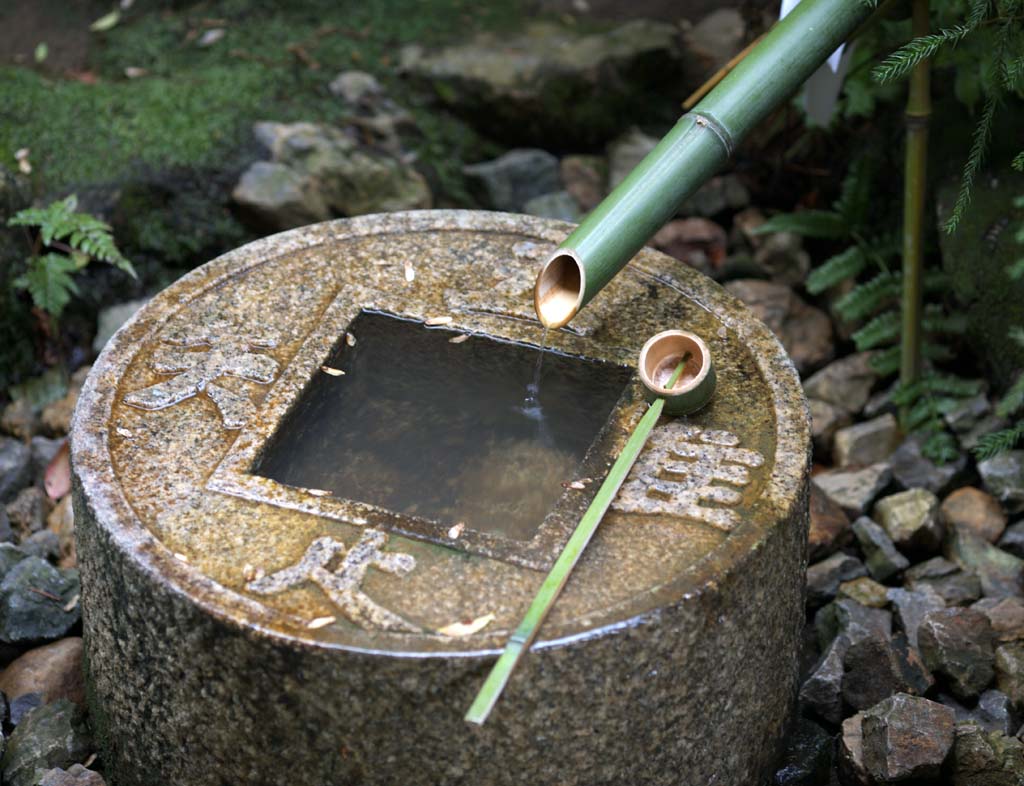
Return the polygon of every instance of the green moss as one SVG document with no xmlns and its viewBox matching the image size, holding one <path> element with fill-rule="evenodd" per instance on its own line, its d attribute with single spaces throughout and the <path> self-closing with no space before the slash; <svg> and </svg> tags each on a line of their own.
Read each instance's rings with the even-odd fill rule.
<svg viewBox="0 0 1024 786">
<path fill-rule="evenodd" d="M 403 87 L 391 73 L 400 47 L 409 42 L 436 43 L 467 29 L 499 29 L 517 23 L 517 4 L 511 0 L 481 4 L 463 0 L 395 0 L 367 3 L 310 2 L 297 4 L 225 0 L 171 13 L 141 7 L 110 32 L 98 36 L 91 58 L 98 83 L 48 79 L 26 68 L 0 67 L 0 117 L 18 120 L 0 123 L 0 160 L 10 160 L 16 149 L 29 146 L 43 191 L 52 192 L 81 184 L 121 180 L 139 169 L 161 169 L 177 166 L 222 166 L 250 142 L 250 125 L 259 120 L 327 122 L 341 118 L 341 104 L 325 86 L 339 70 L 356 67 L 376 73 L 402 98 Z M 225 36 L 209 47 L 198 47 L 195 35 L 210 27 L 209 19 L 222 20 Z M 442 124 L 428 124 L 426 154 L 444 167 L 435 149 Z M 313 70 L 288 49 L 296 44 L 322 67 Z M 125 68 L 145 68 L 146 77 L 126 79 Z"/>
</svg>

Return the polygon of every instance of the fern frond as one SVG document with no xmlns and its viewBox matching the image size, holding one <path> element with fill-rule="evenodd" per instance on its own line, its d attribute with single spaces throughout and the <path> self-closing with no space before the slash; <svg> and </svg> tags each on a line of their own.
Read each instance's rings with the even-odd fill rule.
<svg viewBox="0 0 1024 786">
<path fill-rule="evenodd" d="M 12 282 L 14 287 L 28 291 L 35 305 L 55 317 L 59 316 L 70 300 L 72 294 L 78 294 L 78 288 L 70 274 L 78 268 L 70 257 L 61 254 L 51 253 L 30 258 L 27 262 L 26 271 Z"/>
<path fill-rule="evenodd" d="M 899 276 L 889 272 L 881 272 L 868 281 L 859 285 L 836 301 L 835 308 L 845 321 L 853 321 L 866 317 L 894 301 L 900 296 L 901 288 L 901 280 Z"/>
<path fill-rule="evenodd" d="M 995 408 L 995 412 L 999 417 L 1008 418 L 1018 413 L 1024 406 L 1024 372 L 1021 372 L 1015 381 L 1005 393 Z"/>
<path fill-rule="evenodd" d="M 983 22 L 989 14 L 990 4 L 990 0 L 972 0 L 966 26 L 969 30 L 973 29 Z"/>
<path fill-rule="evenodd" d="M 858 351 L 873 349 L 882 345 L 890 344 L 898 338 L 900 333 L 900 315 L 898 311 L 890 310 L 877 315 L 861 328 L 852 334 L 852 338 Z"/>
<path fill-rule="evenodd" d="M 872 189 L 873 179 L 873 159 L 862 155 L 851 163 L 841 185 L 840 195 L 833 205 L 835 212 L 841 216 L 849 228 L 854 229 L 864 226 L 874 193 Z"/>
<path fill-rule="evenodd" d="M 932 434 L 925 441 L 922 446 L 922 454 L 936 464 L 943 464 L 955 461 L 960 455 L 956 440 L 949 432 L 943 429 Z"/>
<path fill-rule="evenodd" d="M 847 237 L 850 232 L 850 228 L 839 214 L 831 211 L 815 210 L 803 210 L 792 213 L 774 215 L 754 230 L 754 234 L 788 231 L 805 237 L 822 238 L 840 238 Z"/>
<path fill-rule="evenodd" d="M 969 398 L 978 394 L 984 389 L 984 384 L 981 380 L 967 379 L 952 374 L 930 373 L 908 385 L 901 385 L 892 393 L 892 402 L 898 406 L 908 406 L 924 396 L 940 395 L 961 398 Z"/>
<path fill-rule="evenodd" d="M 876 352 L 868 363 L 876 373 L 883 377 L 892 375 L 900 369 L 900 346 L 896 345 Z M 922 357 L 933 362 L 943 362 L 952 359 L 953 355 L 950 349 L 944 345 L 931 342 L 923 341 L 921 348 Z"/>
<path fill-rule="evenodd" d="M 956 335 L 964 333 L 967 328 L 967 320 L 965 315 L 960 313 L 946 313 L 942 306 L 935 304 L 930 304 L 925 307 L 922 324 L 925 331 L 933 334 Z"/>
<path fill-rule="evenodd" d="M 1012 168 L 1018 171 L 1024 171 L 1024 151 L 1020 151 L 1014 158 L 1012 162 Z"/>
<path fill-rule="evenodd" d="M 982 461 L 1014 448 L 1024 437 L 1024 419 L 1008 428 L 986 434 L 981 437 L 978 444 L 974 447 L 973 452 L 977 460 Z"/>
<path fill-rule="evenodd" d="M 941 428 L 941 416 L 952 411 L 959 405 L 961 400 L 955 397 L 935 397 L 926 395 L 916 401 L 910 408 L 904 420 L 904 428 L 909 431 L 918 431 L 930 421 L 938 421 L 933 427 Z"/>
<path fill-rule="evenodd" d="M 1024 258 L 1020 258 L 1009 265 L 1006 269 L 1007 275 L 1013 280 L 1019 280 L 1024 277 Z"/>
<path fill-rule="evenodd" d="M 922 61 L 932 56 L 941 48 L 947 45 L 954 46 L 969 34 L 971 28 L 964 25 L 958 25 L 931 35 L 915 38 L 891 54 L 872 71 L 873 78 L 882 84 L 894 81 L 903 77 Z"/>
<path fill-rule="evenodd" d="M 810 273 L 805 284 L 807 291 L 811 294 L 819 294 L 843 281 L 856 277 L 866 267 L 867 259 L 860 247 L 853 245 L 829 259 Z"/>
</svg>

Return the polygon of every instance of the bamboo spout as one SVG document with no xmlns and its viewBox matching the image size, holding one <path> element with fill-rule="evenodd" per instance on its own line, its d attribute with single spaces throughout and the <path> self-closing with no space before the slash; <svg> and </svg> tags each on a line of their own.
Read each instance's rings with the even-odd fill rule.
<svg viewBox="0 0 1024 786">
<path fill-rule="evenodd" d="M 549 258 L 539 272 L 534 291 L 535 309 L 540 322 L 551 329 L 564 326 L 614 277 L 659 228 L 675 214 L 680 204 L 716 173 L 730 157 L 736 144 L 776 107 L 785 101 L 872 12 L 872 4 L 858 0 L 802 0 L 692 111 L 687 113 L 616 189 L 606 197 Z"/>
</svg>

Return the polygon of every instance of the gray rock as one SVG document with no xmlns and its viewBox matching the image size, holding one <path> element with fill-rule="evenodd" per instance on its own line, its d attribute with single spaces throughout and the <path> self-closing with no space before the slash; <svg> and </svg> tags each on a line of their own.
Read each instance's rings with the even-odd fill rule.
<svg viewBox="0 0 1024 786">
<path fill-rule="evenodd" d="M 1024 559 L 1024 520 L 1008 527 L 998 542 L 999 548 L 1019 558 Z"/>
<path fill-rule="evenodd" d="M 842 469 L 816 474 L 814 480 L 825 493 L 844 510 L 849 517 L 856 518 L 863 514 L 880 494 L 884 491 L 891 481 L 891 471 L 887 463 L 879 463 L 860 469 Z"/>
<path fill-rule="evenodd" d="M 582 216 L 581 212 L 574 198 L 566 191 L 562 190 L 532 198 L 523 206 L 523 212 L 527 214 L 575 223 L 579 222 Z"/>
<path fill-rule="evenodd" d="M 712 220 L 696 217 L 681 219 L 674 219 L 665 224 L 649 241 L 649 245 L 662 251 L 713 278 L 721 278 L 726 252 L 727 237 L 723 228 Z"/>
<path fill-rule="evenodd" d="M 956 485 L 964 477 L 968 461 L 967 455 L 961 454 L 953 461 L 941 465 L 933 462 L 922 454 L 922 442 L 918 436 L 912 435 L 905 440 L 892 454 L 889 460 L 893 471 L 894 480 L 905 489 L 923 488 L 940 495 Z"/>
<path fill-rule="evenodd" d="M 832 404 L 816 399 L 809 399 L 808 403 L 810 411 L 812 424 L 812 436 L 816 456 L 822 459 L 830 458 L 834 437 L 838 429 L 848 425 L 852 422 L 852 417 L 849 412 Z"/>
<path fill-rule="evenodd" d="M 836 598 L 849 598 L 863 605 L 876 608 L 883 608 L 889 605 L 887 594 L 887 588 L 883 585 L 869 577 L 865 576 L 841 583 Z"/>
<path fill-rule="evenodd" d="M 608 147 L 608 189 L 612 190 L 619 185 L 648 154 L 652 151 L 659 141 L 657 137 L 648 135 L 636 128 L 633 128 L 610 143 Z"/>
<path fill-rule="evenodd" d="M 10 700 L 8 711 L 8 719 L 11 726 L 16 727 L 35 710 L 44 705 L 44 698 L 39 692 L 29 692 L 16 697 Z"/>
<path fill-rule="evenodd" d="M 1024 642 L 1017 641 L 1004 644 L 996 648 L 994 663 L 996 678 L 996 687 L 1003 693 L 1008 696 L 1016 708 L 1020 709 L 1024 708 Z"/>
<path fill-rule="evenodd" d="M 708 61 L 709 75 L 723 66 L 743 48 L 746 34 L 746 25 L 742 13 L 735 8 L 727 7 L 716 9 L 699 20 L 690 31 L 690 36 L 699 56 Z"/>
<path fill-rule="evenodd" d="M 974 721 L 957 724 L 953 750 L 946 768 L 951 786 L 1019 786 L 1024 780 L 1024 742 L 996 731 L 987 731 Z"/>
<path fill-rule="evenodd" d="M 514 149 L 493 160 L 465 166 L 463 170 L 470 190 L 484 206 L 492 209 L 511 212 L 523 212 L 526 205 L 530 200 L 559 190 L 558 159 L 551 154 L 541 149 Z"/>
<path fill-rule="evenodd" d="M 347 134 L 331 126 L 308 123 L 258 123 L 255 130 L 257 136 L 271 152 L 272 160 L 255 162 L 244 174 L 231 195 L 240 206 L 273 228 L 284 229 L 328 218 L 334 215 L 346 216 L 430 207 L 432 199 L 426 181 L 412 166 L 393 154 L 360 145 Z"/>
<path fill-rule="evenodd" d="M 1003 642 L 1020 640 L 1024 639 L 1024 598 L 1013 596 L 1002 598 L 984 598 L 971 606 L 982 612 L 988 617 L 998 641 Z"/>
<path fill-rule="evenodd" d="M 384 95 L 385 91 L 376 77 L 369 73 L 357 70 L 347 70 L 339 73 L 328 85 L 328 89 L 331 94 L 337 96 L 350 105 L 355 106 Z"/>
<path fill-rule="evenodd" d="M 806 380 L 803 385 L 805 393 L 809 398 L 816 398 L 832 404 L 854 414 L 859 413 L 864 407 L 879 376 L 868 364 L 873 353 L 861 352 L 844 357 L 831 363 Z"/>
<path fill-rule="evenodd" d="M 858 713 L 842 721 L 839 743 L 839 770 L 841 782 L 847 786 L 869 786 L 869 776 L 863 762 L 863 731 L 862 727 L 863 713 Z"/>
<path fill-rule="evenodd" d="M 676 25 L 637 19 L 601 31 L 545 22 L 528 22 L 518 35 L 482 33 L 435 52 L 416 45 L 404 47 L 399 54 L 400 70 L 416 89 L 432 94 L 445 109 L 460 116 L 487 135 L 508 145 L 564 146 L 567 139 L 588 148 L 603 144 L 625 130 L 636 117 L 651 118 L 658 106 L 671 107 L 675 102 L 666 96 L 684 97 L 703 77 L 686 67 L 687 55 Z"/>
<path fill-rule="evenodd" d="M 685 216 L 701 216 L 711 218 L 727 210 L 736 211 L 750 204 L 750 194 L 746 187 L 734 173 L 713 177 L 704 184 L 679 207 L 678 214 Z"/>
<path fill-rule="evenodd" d="M 1004 508 L 1012 514 L 1024 512 L 1024 450 L 1012 450 L 978 463 L 978 469 L 985 489 L 1003 504 Z"/>
<path fill-rule="evenodd" d="M 36 436 L 31 439 L 30 448 L 32 460 L 32 472 L 35 484 L 41 486 L 43 482 L 43 477 L 46 469 L 59 451 L 65 440 L 61 438 L 50 438 L 42 436 Z"/>
<path fill-rule="evenodd" d="M 23 488 L 30 483 L 32 475 L 31 454 L 30 448 L 17 439 L 2 437 L 0 441 L 0 505 L 12 501 Z"/>
<path fill-rule="evenodd" d="M 941 557 L 936 557 L 916 565 L 905 574 L 905 586 L 912 591 L 922 589 L 926 587 L 938 594 L 948 606 L 959 606 L 968 605 L 981 598 L 982 590 L 980 579 L 974 572 L 963 570 L 953 563 Z"/>
<path fill-rule="evenodd" d="M 864 565 L 857 559 L 842 552 L 838 552 L 823 560 L 808 567 L 807 574 L 807 602 L 809 606 L 813 607 L 822 605 L 830 601 L 835 595 L 841 583 L 861 576 L 865 576 L 867 572 Z"/>
<path fill-rule="evenodd" d="M 991 732 L 998 732 L 1007 736 L 1013 736 L 1021 726 L 1021 718 L 1007 695 L 996 689 L 990 689 L 984 691 L 979 698 L 976 707 L 971 713 L 971 718 L 977 722 L 984 730 Z"/>
<path fill-rule="evenodd" d="M 2 761 L 3 781 L 11 786 L 36 786 L 42 773 L 55 768 L 67 768 L 85 759 L 92 750 L 93 744 L 79 707 L 64 698 L 34 711 L 16 728 L 10 738 Z"/>
<path fill-rule="evenodd" d="M 851 641 L 844 635 L 837 635 L 827 647 L 811 673 L 801 687 L 799 695 L 801 703 L 829 723 L 838 724 L 842 721 L 843 715 L 842 684 L 844 671 L 843 662 Z"/>
<path fill-rule="evenodd" d="M 79 621 L 81 612 L 79 603 L 70 608 L 70 601 L 80 592 L 78 571 L 74 569 L 59 570 L 40 558 L 28 556 L 21 559 L 7 572 L 0 584 L 0 641 L 13 644 L 24 644 L 47 641 L 63 637 Z"/>
<path fill-rule="evenodd" d="M 887 412 L 896 414 L 896 407 L 892 400 L 895 393 L 899 386 L 897 381 L 887 388 L 874 393 L 870 396 L 861 413 L 864 418 L 874 418 Z"/>
<path fill-rule="evenodd" d="M 856 710 L 866 710 L 884 699 L 900 692 L 922 694 L 932 685 L 932 679 L 918 657 L 916 651 L 898 649 L 889 637 L 876 632 L 851 644 L 844 656 L 842 690 L 844 701 Z"/>
<path fill-rule="evenodd" d="M 106 786 L 105 781 L 99 773 L 87 769 L 80 764 L 75 764 L 66 770 L 59 768 L 52 769 L 45 773 L 39 781 L 37 786 Z"/>
<path fill-rule="evenodd" d="M 850 599 L 839 599 L 819 609 L 815 616 L 814 621 L 820 647 L 825 651 L 836 636 L 843 635 L 852 644 L 866 637 L 878 635 L 886 637 L 891 636 L 892 624 L 892 615 L 888 610 L 866 607 Z"/>
<path fill-rule="evenodd" d="M 150 298 L 147 297 L 120 303 L 104 308 L 99 312 L 97 320 L 97 330 L 92 345 L 93 351 L 99 353 L 117 330 L 124 324 L 141 308 L 149 302 Z"/>
<path fill-rule="evenodd" d="M 843 467 L 868 465 L 885 461 L 899 444 L 900 430 L 895 417 L 891 414 L 885 414 L 876 418 L 839 429 L 835 434 L 833 457 L 837 465 Z"/>
<path fill-rule="evenodd" d="M 863 713 L 863 760 L 867 772 L 878 781 L 887 783 L 914 778 L 936 777 L 954 742 L 955 713 L 952 709 L 928 700 L 904 694 L 896 694 Z"/>
<path fill-rule="evenodd" d="M 6 512 L 14 529 L 20 538 L 24 538 L 45 528 L 46 518 L 52 508 L 52 502 L 41 488 L 35 486 L 31 486 L 22 490 L 13 501 L 6 506 Z"/>
<path fill-rule="evenodd" d="M 787 739 L 787 744 L 780 761 L 780 768 L 776 771 L 773 782 L 774 786 L 811 786 L 825 781 L 828 777 L 832 763 L 832 738 L 827 732 L 815 723 L 805 718 L 799 718 Z"/>
<path fill-rule="evenodd" d="M 801 283 L 806 277 L 810 268 L 810 257 L 803 247 L 802 238 L 794 233 L 786 232 L 766 234 L 754 252 L 753 261 L 765 276 L 773 281 L 791 286 Z"/>
<path fill-rule="evenodd" d="M 985 435 L 1008 427 L 1010 424 L 1008 420 L 993 413 L 988 415 L 983 418 L 969 431 L 965 434 L 959 437 L 959 442 L 962 449 L 966 451 L 972 450 L 978 446 Z"/>
<path fill-rule="evenodd" d="M 898 588 L 893 588 L 888 591 L 888 596 L 892 604 L 896 620 L 911 646 L 918 649 L 918 631 L 923 620 L 929 612 L 945 608 L 944 600 L 930 588 L 926 588 L 913 592 Z"/>
<path fill-rule="evenodd" d="M 966 435 L 983 419 L 991 412 L 991 405 L 985 393 L 980 393 L 970 398 L 961 400 L 958 405 L 942 416 L 952 432 L 959 437 Z"/>
<path fill-rule="evenodd" d="M 573 198 L 580 211 L 588 212 L 598 205 L 605 195 L 608 176 L 608 163 L 603 157 L 590 155 L 567 155 L 560 160 L 559 167 L 561 181 L 565 189 Z"/>
<path fill-rule="evenodd" d="M 987 686 L 994 676 L 994 661 L 995 637 L 988 619 L 982 612 L 973 609 L 956 607 L 932 611 L 926 614 L 918 630 L 918 646 L 925 664 L 934 674 L 943 676 L 954 695 L 961 699 L 970 699 L 976 696 Z"/>
<path fill-rule="evenodd" d="M 744 302 L 772 331 L 778 337 L 800 373 L 805 373 L 830 359 L 834 351 L 831 322 L 825 313 L 805 302 L 784 285 L 755 279 L 736 279 L 725 284 L 726 290 Z"/>
<path fill-rule="evenodd" d="M 11 523 L 5 509 L 0 507 L 0 543 L 7 543 L 15 541 L 15 534 L 12 528 Z"/>
<path fill-rule="evenodd" d="M 983 594 L 988 597 L 1003 597 L 1021 594 L 1024 590 L 1024 561 L 994 546 L 970 531 L 959 528 L 952 528 L 946 543 L 946 556 L 965 569 L 973 571 L 980 578 Z"/>
<path fill-rule="evenodd" d="M 878 581 L 883 582 L 907 568 L 910 563 L 896 548 L 886 532 L 876 523 L 866 516 L 862 516 L 853 523 L 853 531 L 864 554 L 866 567 L 871 576 Z"/>
<path fill-rule="evenodd" d="M 53 562 L 57 561 L 61 555 L 61 543 L 58 534 L 48 529 L 44 529 L 34 533 L 20 542 L 20 547 L 27 555 L 36 557 Z"/>
<path fill-rule="evenodd" d="M 938 517 L 939 499 L 929 490 L 918 488 L 891 495 L 880 500 L 875 504 L 873 517 L 886 531 L 899 548 L 917 551 L 929 552 L 937 550 L 942 544 L 944 529 Z"/>
</svg>

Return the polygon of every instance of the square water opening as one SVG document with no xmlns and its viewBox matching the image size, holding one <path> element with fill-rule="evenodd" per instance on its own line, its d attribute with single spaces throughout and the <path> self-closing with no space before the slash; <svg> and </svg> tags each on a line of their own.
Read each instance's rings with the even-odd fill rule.
<svg viewBox="0 0 1024 786">
<path fill-rule="evenodd" d="M 369 503 L 402 515 L 433 521 L 447 529 L 461 522 L 469 530 L 515 541 L 530 541 L 577 472 L 588 450 L 601 431 L 632 376 L 632 369 L 611 363 L 569 356 L 478 334 L 452 344 L 463 333 L 372 311 L 362 311 L 339 340 L 324 365 L 330 370 L 316 373 L 271 437 L 250 472 L 284 484 L 330 491 L 334 496 Z"/>
</svg>

